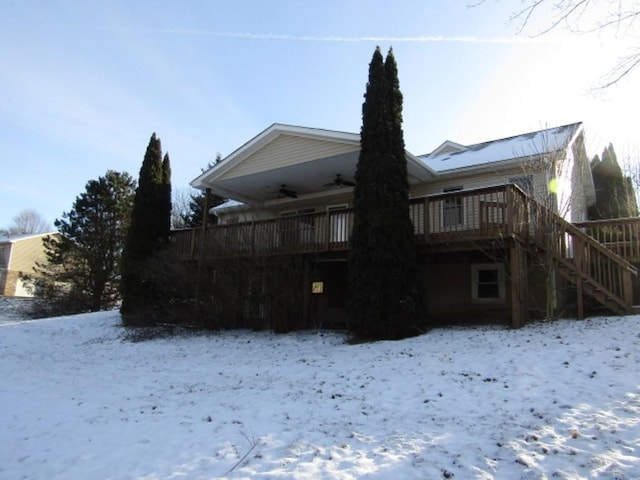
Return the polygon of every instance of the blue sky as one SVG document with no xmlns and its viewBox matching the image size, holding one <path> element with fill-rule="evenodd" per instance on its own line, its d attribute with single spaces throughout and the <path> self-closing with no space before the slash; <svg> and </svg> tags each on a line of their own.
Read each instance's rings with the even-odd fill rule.
<svg viewBox="0 0 640 480">
<path fill-rule="evenodd" d="M 2 0 L 0 20 L 0 227 L 8 226 L 19 211 L 33 208 L 51 222 L 71 209 L 75 197 L 84 191 L 85 184 L 112 169 L 137 176 L 150 135 L 156 131 L 172 160 L 173 188 L 182 190 L 219 151 L 224 157 L 274 122 L 358 132 L 369 61 L 377 44 L 385 51 L 392 45 L 397 60 L 404 99 L 404 141 L 412 154 L 428 153 L 446 139 L 469 144 L 577 121 L 585 122 L 590 155 L 600 151 L 605 143 L 613 142 L 620 157 L 638 152 L 633 114 L 640 110 L 640 95 L 631 89 L 640 72 L 601 93 L 590 90 L 630 46 L 623 37 L 601 35 L 571 35 L 563 31 L 532 38 L 548 21 L 547 12 L 540 12 L 522 34 L 509 18 L 522 3 L 511 0 L 490 0 L 470 9 L 470 0 L 399 0 L 395 2 L 373 0 L 277 1 L 273 0 L 99 1 Z"/>
</svg>

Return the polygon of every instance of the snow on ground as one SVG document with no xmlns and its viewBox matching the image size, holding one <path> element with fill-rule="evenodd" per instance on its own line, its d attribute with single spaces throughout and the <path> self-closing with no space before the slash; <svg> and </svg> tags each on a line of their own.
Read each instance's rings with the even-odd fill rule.
<svg viewBox="0 0 640 480">
<path fill-rule="evenodd" d="M 341 333 L 305 333 L 282 335 L 239 331 L 155 339 L 136 343 L 126 339 L 117 312 L 94 314 L 0 325 L 1 378 L 0 387 L 0 479 L 210 479 L 214 478 L 391 479 L 640 479 L 640 317 L 606 318 L 529 325 L 519 331 L 495 327 L 440 328 L 416 339 L 349 346 Z"/>
</svg>

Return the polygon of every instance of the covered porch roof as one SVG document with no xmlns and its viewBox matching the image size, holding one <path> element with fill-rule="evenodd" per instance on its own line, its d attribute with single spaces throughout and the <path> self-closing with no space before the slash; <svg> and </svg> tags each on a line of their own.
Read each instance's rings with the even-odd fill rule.
<svg viewBox="0 0 640 480">
<path fill-rule="evenodd" d="M 209 187 L 213 193 L 255 206 L 265 205 L 285 199 L 330 195 L 350 189 L 354 178 L 360 149 L 360 134 L 279 124 L 274 124 L 191 182 L 192 187 L 204 190 Z M 409 152 L 405 152 L 410 184 L 420 183 L 435 176 L 435 172 Z"/>
</svg>

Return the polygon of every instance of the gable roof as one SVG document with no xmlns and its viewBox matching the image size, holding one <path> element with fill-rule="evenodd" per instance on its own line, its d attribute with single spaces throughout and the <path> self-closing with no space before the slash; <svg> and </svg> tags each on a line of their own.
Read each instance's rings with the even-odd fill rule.
<svg viewBox="0 0 640 480">
<path fill-rule="evenodd" d="M 354 178 L 360 150 L 360 134 L 274 123 L 190 183 L 195 188 L 203 190 L 209 188 L 214 194 L 241 202 L 251 207 L 287 203 L 299 197 L 309 198 L 336 194 L 338 190 L 328 188 L 337 176 L 350 181 Z M 417 157 L 405 150 L 409 183 L 413 185 L 426 182 L 441 175 L 453 175 L 486 170 L 532 158 L 540 158 L 553 153 L 565 151 L 582 132 L 582 123 L 566 125 L 467 146 L 450 141 L 445 141 L 431 153 Z M 284 196 L 283 191 L 292 192 Z"/>
<path fill-rule="evenodd" d="M 438 155 L 447 153 L 458 152 L 463 151 L 468 149 L 468 147 L 449 140 L 446 140 L 429 155 Z"/>
<path fill-rule="evenodd" d="M 202 189 L 211 188 L 212 192 L 224 197 L 238 200 L 251 205 L 263 205 L 278 198 L 278 192 L 285 188 L 301 196 L 327 193 L 327 185 L 332 183 L 338 175 L 345 180 L 353 180 L 360 151 L 360 134 L 280 124 L 275 123 L 229 155 L 223 160 L 193 180 L 190 184 L 195 188 Z M 408 151 L 405 151 L 410 182 L 418 182 L 435 176 L 435 172 Z"/>
<path fill-rule="evenodd" d="M 438 173 L 443 173 L 457 170 L 477 168 L 494 163 L 549 154 L 565 149 L 582 130 L 582 122 L 571 124 L 472 145 L 465 147 L 450 141 L 445 142 L 430 154 L 422 155 L 418 157 L 423 162 Z M 457 151 L 454 150 L 454 146 L 463 147 Z"/>
<path fill-rule="evenodd" d="M 203 188 L 208 183 L 228 172 L 254 154 L 283 135 L 295 136 L 318 140 L 331 141 L 353 146 L 355 148 L 359 146 L 360 136 L 357 134 L 314 128 L 296 126 L 275 123 L 244 144 L 211 168 L 193 180 L 190 185 L 196 188 Z"/>
</svg>

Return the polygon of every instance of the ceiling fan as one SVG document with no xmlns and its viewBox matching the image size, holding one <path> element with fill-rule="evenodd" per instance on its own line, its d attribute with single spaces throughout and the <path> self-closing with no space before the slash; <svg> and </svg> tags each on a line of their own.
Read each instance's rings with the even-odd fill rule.
<svg viewBox="0 0 640 480">
<path fill-rule="evenodd" d="M 356 184 L 352 181 L 346 180 L 342 178 L 341 174 L 338 173 L 333 181 L 324 185 L 327 188 L 335 186 L 341 187 L 342 186 L 352 187 Z"/>
<path fill-rule="evenodd" d="M 282 184 L 280 188 L 277 193 L 285 197 L 296 198 L 297 198 L 297 192 L 286 188 L 286 185 Z"/>
</svg>

